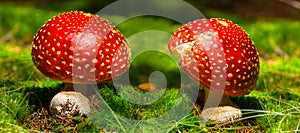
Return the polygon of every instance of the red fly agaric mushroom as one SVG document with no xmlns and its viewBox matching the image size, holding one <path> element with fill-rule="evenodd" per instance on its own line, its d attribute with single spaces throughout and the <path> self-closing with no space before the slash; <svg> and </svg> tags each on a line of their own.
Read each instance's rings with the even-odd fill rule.
<svg viewBox="0 0 300 133">
<path fill-rule="evenodd" d="M 204 87 L 228 96 L 242 96 L 248 94 L 254 89 L 259 73 L 259 62 L 258 53 L 249 36 L 241 27 L 228 20 L 220 18 L 213 18 L 209 19 L 201 19 L 190 22 L 184 25 L 174 32 L 169 40 L 168 47 L 171 53 L 181 55 L 179 64 L 192 78 L 200 83 Z"/>
<path fill-rule="evenodd" d="M 89 13 L 85 13 L 80 11 L 73 11 L 71 12 L 65 12 L 54 17 L 45 23 L 39 30 L 34 38 L 32 52 L 32 59 L 37 68 L 45 75 L 53 79 L 64 81 L 62 82 L 85 84 L 105 81 L 122 74 L 127 71 L 130 63 L 130 52 L 129 47 L 122 33 L 111 23 L 97 15 L 93 15 Z"/>
<path fill-rule="evenodd" d="M 126 72 L 129 67 L 131 56 L 129 46 L 121 32 L 111 23 L 99 16 L 79 11 L 72 11 L 60 14 L 47 21 L 39 30 L 34 38 L 32 50 L 32 59 L 36 67 L 45 75 L 53 79 L 59 80 L 67 83 L 80 84 L 87 84 L 104 82 L 120 75 Z"/>
</svg>

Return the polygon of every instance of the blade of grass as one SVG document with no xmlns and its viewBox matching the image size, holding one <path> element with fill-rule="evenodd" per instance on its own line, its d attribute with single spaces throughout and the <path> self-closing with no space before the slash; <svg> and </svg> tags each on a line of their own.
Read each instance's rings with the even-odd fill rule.
<svg viewBox="0 0 300 133">
<path fill-rule="evenodd" d="M 118 117 L 110 107 L 105 101 L 99 93 L 96 93 L 97 95 L 101 100 L 102 102 L 103 100 L 104 105 L 108 108 L 110 112 L 113 116 L 114 118 L 117 122 L 121 129 L 123 133 L 126 133 L 126 131 L 119 119 Z"/>
</svg>

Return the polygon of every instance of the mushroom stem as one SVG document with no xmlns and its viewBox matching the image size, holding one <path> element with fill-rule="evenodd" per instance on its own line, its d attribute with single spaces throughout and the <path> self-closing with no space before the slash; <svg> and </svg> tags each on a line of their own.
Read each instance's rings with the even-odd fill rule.
<svg viewBox="0 0 300 133">
<path fill-rule="evenodd" d="M 62 91 L 74 91 L 82 93 L 82 95 L 86 96 L 87 97 L 88 97 L 93 94 L 94 94 L 94 90 L 92 86 L 93 85 L 87 84 L 76 84 L 68 83 L 64 83 L 64 88 L 63 86 Z"/>
<path fill-rule="evenodd" d="M 230 106 L 234 107 L 239 108 L 238 105 L 231 101 L 230 97 L 226 95 L 221 94 L 213 91 L 209 91 L 211 90 L 205 88 L 204 90 L 205 92 L 205 98 L 204 103 L 206 103 L 206 106 L 210 107 L 214 107 L 214 105 L 219 104 L 217 105 L 220 106 Z M 210 93 L 214 93 L 213 95 L 217 97 L 221 97 L 221 99 L 219 103 L 220 104 L 214 102 L 218 102 L 216 101 L 207 101 L 208 96 Z"/>
<path fill-rule="evenodd" d="M 72 83 L 64 83 L 64 85 L 62 89 L 60 90 L 63 91 L 74 91 L 74 88 Z"/>
</svg>

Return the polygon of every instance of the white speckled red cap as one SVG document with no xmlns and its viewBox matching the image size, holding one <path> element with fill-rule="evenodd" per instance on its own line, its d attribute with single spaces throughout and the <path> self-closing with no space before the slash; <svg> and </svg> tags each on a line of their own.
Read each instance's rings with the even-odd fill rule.
<svg viewBox="0 0 300 133">
<path fill-rule="evenodd" d="M 42 26 L 34 38 L 32 50 L 32 59 L 37 68 L 45 75 L 53 79 L 57 79 L 64 82 L 75 83 L 92 83 L 105 81 L 122 74 L 129 68 L 131 56 L 129 46 L 121 32 L 112 24 L 105 19 L 93 14 L 81 12 L 82 11 L 72 11 L 70 12 L 66 12 L 53 17 Z"/>
<path fill-rule="evenodd" d="M 209 19 L 199 19 L 184 25 L 173 33 L 169 41 L 168 47 L 171 52 L 181 54 L 180 65 L 190 76 L 206 88 L 232 96 L 241 96 L 249 93 L 254 89 L 259 73 L 259 62 L 258 53 L 249 36 L 242 28 L 228 20 L 220 18 L 213 18 Z"/>
</svg>

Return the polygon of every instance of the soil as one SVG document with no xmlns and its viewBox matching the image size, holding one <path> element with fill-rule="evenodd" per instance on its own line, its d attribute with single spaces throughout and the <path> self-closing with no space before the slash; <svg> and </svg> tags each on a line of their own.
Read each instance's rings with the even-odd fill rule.
<svg viewBox="0 0 300 133">
<path fill-rule="evenodd" d="M 240 0 L 234 4 L 234 9 L 241 14 L 245 16 L 252 17 L 269 17 L 286 18 L 299 19 L 300 17 L 300 9 L 294 8 L 293 6 L 286 4 L 288 3 L 281 2 L 278 0 Z"/>
<path fill-rule="evenodd" d="M 215 9 L 217 10 L 234 12 L 235 13 L 240 14 L 241 16 L 253 18 L 278 18 L 293 19 L 300 20 L 300 6 L 296 7 L 294 7 L 298 5 L 295 3 L 291 4 L 291 5 L 286 2 L 298 2 L 299 6 L 300 4 L 300 0 L 200 0 L 203 1 L 205 5 Z M 193 0 L 196 1 L 198 0 Z"/>
</svg>

